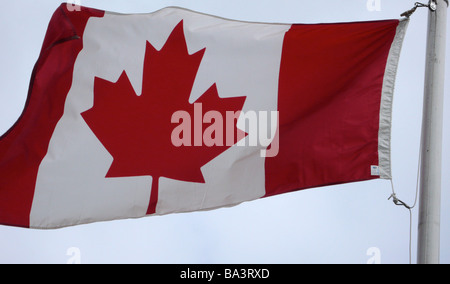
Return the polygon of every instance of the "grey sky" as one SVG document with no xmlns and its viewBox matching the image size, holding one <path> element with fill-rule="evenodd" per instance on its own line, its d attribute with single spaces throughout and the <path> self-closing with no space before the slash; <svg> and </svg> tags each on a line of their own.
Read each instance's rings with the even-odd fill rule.
<svg viewBox="0 0 450 284">
<path fill-rule="evenodd" d="M 390 181 L 377 180 L 372 181 L 307 190 L 243 204 L 237 207 L 213 211 L 99 223 L 51 231 L 39 231 L 0 226 L 0 263 L 65 263 L 72 258 L 67 253 L 71 247 L 77 248 L 82 263 L 365 263 L 373 256 L 366 254 L 372 246 L 379 250 L 382 263 L 408 263 L 409 214 L 406 209 L 395 206 L 387 199 L 391 193 Z M 126 0 L 81 0 L 81 5 L 123 13 L 146 13 L 168 6 L 177 6 L 232 19 L 263 22 L 304 23 L 359 21 L 398 18 L 401 13 L 411 8 L 415 1 L 404 0 L 398 1 L 380 0 L 381 11 L 367 10 L 367 0 L 318 0 L 314 1 L 292 0 Z M 62 1 L 15 0 L 3 1 L 0 11 L 0 31 L 2 38 L 0 51 L 0 135 L 9 129 L 21 113 L 26 99 L 31 72 L 38 57 L 50 17 Z M 394 182 L 398 197 L 409 204 L 414 203 L 422 110 L 427 14 L 426 9 L 419 9 L 412 17 L 404 44 L 398 73 L 394 104 L 392 157 Z M 450 263 L 450 158 L 450 85 L 446 85 L 444 129 L 441 238 L 441 262 Z M 413 210 L 413 262 L 416 257 L 417 221 L 418 207 Z M 450 49 L 447 47 L 447 69 L 446 82 L 450 82 Z"/>
</svg>

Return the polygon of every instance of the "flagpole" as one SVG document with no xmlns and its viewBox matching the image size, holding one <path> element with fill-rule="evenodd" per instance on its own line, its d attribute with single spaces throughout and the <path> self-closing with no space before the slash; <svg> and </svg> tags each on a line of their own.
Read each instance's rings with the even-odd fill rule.
<svg viewBox="0 0 450 284">
<path fill-rule="evenodd" d="M 419 264 L 438 264 L 440 261 L 440 222 L 441 200 L 441 179 L 443 112 L 444 94 L 445 57 L 446 39 L 446 28 L 448 0 L 431 0 L 428 18 L 428 28 L 425 84 L 423 114 L 421 160 L 420 173 L 421 180 L 420 183 L 420 200 L 418 234 L 418 253 L 417 260 Z"/>
</svg>

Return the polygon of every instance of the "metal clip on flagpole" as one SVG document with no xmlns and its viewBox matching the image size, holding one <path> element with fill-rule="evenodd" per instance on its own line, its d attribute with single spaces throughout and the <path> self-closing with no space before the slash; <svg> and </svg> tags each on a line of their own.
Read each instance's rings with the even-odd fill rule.
<svg viewBox="0 0 450 284">
<path fill-rule="evenodd" d="M 417 9 L 418 8 L 427 7 L 432 11 L 436 11 L 437 7 L 436 1 L 434 0 L 430 0 L 429 3 L 430 4 L 425 4 L 418 2 L 416 2 L 413 8 L 401 14 L 401 17 L 411 18 L 410 17 Z M 449 1 L 447 0 L 443 0 L 447 2 Z"/>
<path fill-rule="evenodd" d="M 408 205 L 404 202 L 397 198 L 396 194 L 394 192 L 389 198 L 388 200 L 391 200 L 389 199 L 393 198 L 393 201 L 395 205 L 399 206 L 403 206 L 410 210 L 414 208 Z"/>
</svg>

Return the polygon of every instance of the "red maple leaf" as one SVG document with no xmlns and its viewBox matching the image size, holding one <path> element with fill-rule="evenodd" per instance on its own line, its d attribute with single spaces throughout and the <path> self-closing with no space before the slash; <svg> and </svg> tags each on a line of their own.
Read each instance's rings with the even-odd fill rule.
<svg viewBox="0 0 450 284">
<path fill-rule="evenodd" d="M 155 214 L 158 197 L 159 178 L 163 177 L 183 181 L 201 183 L 205 182 L 201 169 L 204 165 L 231 147 L 229 146 L 185 146 L 177 147 L 172 144 L 171 135 L 175 127 L 171 122 L 172 115 L 179 110 L 184 111 L 194 118 L 194 104 L 188 103 L 197 72 L 203 57 L 206 48 L 189 56 L 183 28 L 183 20 L 175 28 L 162 49 L 158 51 L 147 41 L 144 65 L 142 94 L 138 96 L 135 92 L 125 71 L 115 83 L 96 77 L 94 85 L 94 104 L 92 108 L 81 115 L 102 144 L 113 157 L 113 161 L 105 178 L 140 176 L 152 176 L 153 180 L 150 201 L 147 214 Z M 241 110 L 245 101 L 245 97 L 230 98 L 219 98 L 215 83 L 195 103 L 202 103 L 203 113 L 213 110 L 225 117 L 227 111 L 237 112 Z M 235 135 L 234 144 L 247 134 L 239 130 L 233 121 L 233 126 Z"/>
</svg>

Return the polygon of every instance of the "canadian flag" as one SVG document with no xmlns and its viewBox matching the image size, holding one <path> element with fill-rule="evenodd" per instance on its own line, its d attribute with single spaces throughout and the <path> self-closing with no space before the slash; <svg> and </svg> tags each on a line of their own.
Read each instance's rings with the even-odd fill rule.
<svg viewBox="0 0 450 284">
<path fill-rule="evenodd" d="M 41 229 L 57 228 L 95 222 L 210 209 L 236 205 L 243 202 L 308 188 L 381 178 L 390 180 L 390 140 L 392 106 L 395 78 L 401 48 L 408 21 L 391 20 L 367 22 L 328 24 L 270 24 L 233 21 L 177 8 L 166 8 L 151 14 L 125 15 L 81 7 L 77 10 L 65 4 L 58 8 L 50 22 L 41 53 L 32 75 L 28 97 L 23 113 L 14 126 L 0 138 L 0 224 Z"/>
</svg>

